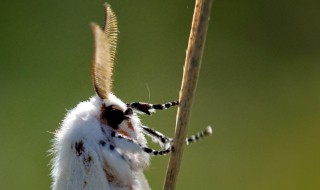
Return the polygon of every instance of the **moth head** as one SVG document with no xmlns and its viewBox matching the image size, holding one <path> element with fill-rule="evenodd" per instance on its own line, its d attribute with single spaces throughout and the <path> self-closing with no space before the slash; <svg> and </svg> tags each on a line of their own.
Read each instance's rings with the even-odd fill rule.
<svg viewBox="0 0 320 190">
<path fill-rule="evenodd" d="M 112 78 L 114 62 L 116 52 L 117 42 L 118 28 L 116 16 L 108 4 L 105 4 L 105 22 L 104 29 L 101 29 L 101 27 L 95 23 L 91 24 L 92 29 L 94 38 L 94 51 L 92 65 L 91 70 L 91 74 L 94 87 L 97 94 L 101 99 L 108 99 L 110 93 L 112 89 Z"/>
<path fill-rule="evenodd" d="M 102 104 L 101 111 L 100 119 L 105 122 L 105 123 L 111 127 L 116 130 L 119 128 L 119 124 L 123 122 L 125 120 L 130 120 L 130 116 L 133 115 L 133 111 L 131 108 L 127 108 L 124 110 L 120 107 L 116 105 L 111 105 L 107 106 L 104 104 Z"/>
</svg>

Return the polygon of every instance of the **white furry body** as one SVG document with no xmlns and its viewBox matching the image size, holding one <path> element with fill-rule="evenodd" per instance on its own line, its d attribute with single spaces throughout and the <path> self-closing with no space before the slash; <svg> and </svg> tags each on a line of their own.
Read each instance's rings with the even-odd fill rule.
<svg viewBox="0 0 320 190">
<path fill-rule="evenodd" d="M 75 108 L 68 112 L 60 128 L 55 134 L 53 149 L 54 158 L 52 164 L 53 190 L 146 190 L 150 189 L 148 184 L 143 174 L 143 168 L 149 164 L 149 155 L 141 150 L 132 143 L 127 143 L 127 141 L 115 138 L 110 136 L 111 132 L 116 130 L 105 124 L 99 119 L 102 104 L 118 106 L 125 111 L 126 104 L 112 94 L 109 94 L 108 100 L 102 100 L 98 96 L 94 96 L 88 101 L 79 103 Z M 141 145 L 146 146 L 147 142 L 142 132 L 140 120 L 134 113 L 130 118 L 130 123 L 125 120 L 119 125 L 119 129 L 124 134 Z M 110 149 L 110 145 L 114 147 L 114 149 Z"/>
</svg>

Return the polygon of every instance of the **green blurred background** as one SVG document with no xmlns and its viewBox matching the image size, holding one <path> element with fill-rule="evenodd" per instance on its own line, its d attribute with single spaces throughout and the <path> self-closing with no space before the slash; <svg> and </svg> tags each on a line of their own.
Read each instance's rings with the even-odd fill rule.
<svg viewBox="0 0 320 190">
<path fill-rule="evenodd" d="M 214 126 L 213 137 L 188 147 L 185 152 L 180 173 L 177 189 L 222 190 L 320 190 L 320 154 L 319 150 L 320 116 L 320 2 L 313 0 L 282 0 L 278 1 L 234 0 L 215 0 L 213 5 L 202 68 L 192 112 L 189 135 L 210 124 Z M 72 108 L 80 101 L 88 99 L 93 93 L 90 76 L 93 41 L 89 23 L 93 21 L 102 24 L 104 16 L 103 0 L 79 1 L 74 0 L 56 1 L 51 0 L 15 1 L 3 0 L 0 6 L 0 77 L 1 81 L 0 106 L 0 142 L 1 146 L 0 161 L 0 190 L 38 190 L 49 189 L 51 181 L 49 175 L 50 171 L 48 151 L 53 132 L 57 129 L 67 110 Z M 177 99 L 180 86 L 185 55 L 193 10 L 194 2 L 189 0 L 166 1 L 150 1 L 110 0 L 109 2 L 118 16 L 120 31 L 117 62 L 115 68 L 114 93 L 126 102 L 139 101 L 158 103 Z M 144 123 L 172 137 L 174 130 L 176 108 L 149 116 L 141 116 Z M 151 186 L 155 190 L 162 189 L 168 157 L 153 157 L 151 167 L 145 171 Z"/>
</svg>

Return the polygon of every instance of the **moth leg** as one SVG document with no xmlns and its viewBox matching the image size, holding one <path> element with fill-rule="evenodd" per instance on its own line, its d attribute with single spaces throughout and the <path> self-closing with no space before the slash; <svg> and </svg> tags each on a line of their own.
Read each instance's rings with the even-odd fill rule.
<svg viewBox="0 0 320 190">
<path fill-rule="evenodd" d="M 164 155 L 170 153 L 172 150 L 172 146 L 169 147 L 162 150 L 155 150 L 148 147 L 143 146 L 139 144 L 136 140 L 132 139 L 129 138 L 125 136 L 115 132 L 112 132 L 110 136 L 114 138 L 114 142 L 117 147 L 122 150 L 135 153 L 142 152 L 144 152 L 151 155 Z"/>
<path fill-rule="evenodd" d="M 147 153 L 151 155 L 163 155 L 167 154 L 171 152 L 173 148 L 172 144 L 174 140 L 171 138 L 167 137 L 161 133 L 155 130 L 149 128 L 145 126 L 141 127 L 151 136 L 160 139 L 160 141 L 164 144 L 165 148 L 162 150 L 156 150 L 140 145 L 136 140 L 132 139 L 120 134 L 121 133 L 112 132 L 110 136 L 114 138 L 114 142 L 117 147 L 122 150 L 130 152 L 137 153 L 142 151 Z M 195 134 L 190 137 L 186 138 L 186 143 L 189 144 L 193 142 L 195 142 L 211 134 L 212 133 L 212 129 L 209 125 L 207 128 Z"/>
<path fill-rule="evenodd" d="M 127 106 L 135 110 L 136 111 L 147 114 L 147 115 L 151 115 L 152 112 L 155 112 L 155 110 L 161 110 L 170 108 L 170 107 L 178 105 L 180 103 L 177 101 L 171 101 L 173 102 L 169 102 L 162 104 L 149 104 L 151 103 L 138 102 L 128 103 Z"/>
<path fill-rule="evenodd" d="M 170 146 L 170 147 L 163 150 L 155 150 L 147 147 L 143 147 L 143 151 L 154 156 L 158 156 L 159 154 L 159 156 L 168 154 L 169 153 L 173 150 L 173 146 Z"/>
<path fill-rule="evenodd" d="M 169 145 L 167 144 L 172 144 L 174 140 L 175 139 L 166 136 L 161 133 L 160 132 L 150 128 L 146 126 L 142 126 L 143 132 L 152 138 L 155 138 L 159 140 L 161 142 L 158 144 L 162 145 L 160 143 L 166 147 Z M 187 138 L 186 137 L 186 142 L 187 146 L 189 143 L 195 142 L 203 138 L 212 134 L 212 130 L 211 126 L 209 126 L 195 134 Z"/>
<path fill-rule="evenodd" d="M 196 142 L 207 136 L 208 136 L 212 134 L 212 130 L 211 126 L 206 127 L 204 130 L 202 130 L 195 134 L 187 138 L 186 139 L 186 143 L 187 145 L 193 142 Z"/>
<path fill-rule="evenodd" d="M 147 147 L 143 147 L 145 152 L 149 153 L 153 155 L 164 155 L 170 153 L 174 148 L 172 144 L 174 140 L 173 138 L 166 137 L 166 136 L 157 131 L 144 126 L 143 130 L 148 129 L 146 130 L 150 132 L 149 134 L 151 135 L 151 134 L 155 136 L 156 138 L 165 139 L 166 139 L 167 143 L 165 145 L 165 149 L 160 151 L 154 150 Z M 203 130 L 200 131 L 194 135 L 191 136 L 185 139 L 187 145 L 191 143 L 196 142 L 207 136 L 211 135 L 212 133 L 212 129 L 210 125 Z"/>
<path fill-rule="evenodd" d="M 166 141 L 165 145 L 165 149 L 161 151 L 151 150 L 153 149 L 144 148 L 144 151 L 152 153 L 154 155 L 164 155 L 170 153 L 174 149 L 173 145 L 174 139 L 172 138 L 167 137 L 161 133 L 157 131 L 144 126 L 144 131 L 146 128 L 150 135 L 154 135 L 156 138 L 165 139 L 164 141 Z M 211 135 L 212 134 L 212 130 L 211 126 L 209 126 L 194 135 L 191 136 L 185 139 L 187 145 L 191 143 L 196 142 L 207 136 Z"/>
<path fill-rule="evenodd" d="M 168 147 L 168 145 L 170 145 L 173 140 L 172 138 L 166 136 L 160 132 L 156 130 L 150 128 L 146 126 L 141 126 L 141 129 L 142 127 L 144 133 L 150 137 L 155 141 L 158 142 L 158 143 L 162 148 L 163 146 Z"/>
</svg>

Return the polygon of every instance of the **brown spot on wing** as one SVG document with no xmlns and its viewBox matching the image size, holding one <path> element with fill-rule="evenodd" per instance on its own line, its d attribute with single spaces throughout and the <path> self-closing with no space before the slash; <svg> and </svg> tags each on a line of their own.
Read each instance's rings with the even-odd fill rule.
<svg viewBox="0 0 320 190">
<path fill-rule="evenodd" d="M 105 169 L 103 169 L 106 175 L 106 177 L 108 181 L 109 182 L 113 182 L 115 179 L 115 177 L 109 169 L 103 168 Z"/>
<path fill-rule="evenodd" d="M 80 140 L 79 142 L 75 142 L 75 147 L 77 154 L 77 156 L 81 156 L 85 149 L 83 143 L 84 142 Z"/>
<path fill-rule="evenodd" d="M 85 188 L 87 184 L 87 181 L 85 179 L 83 182 L 83 188 Z"/>
</svg>

